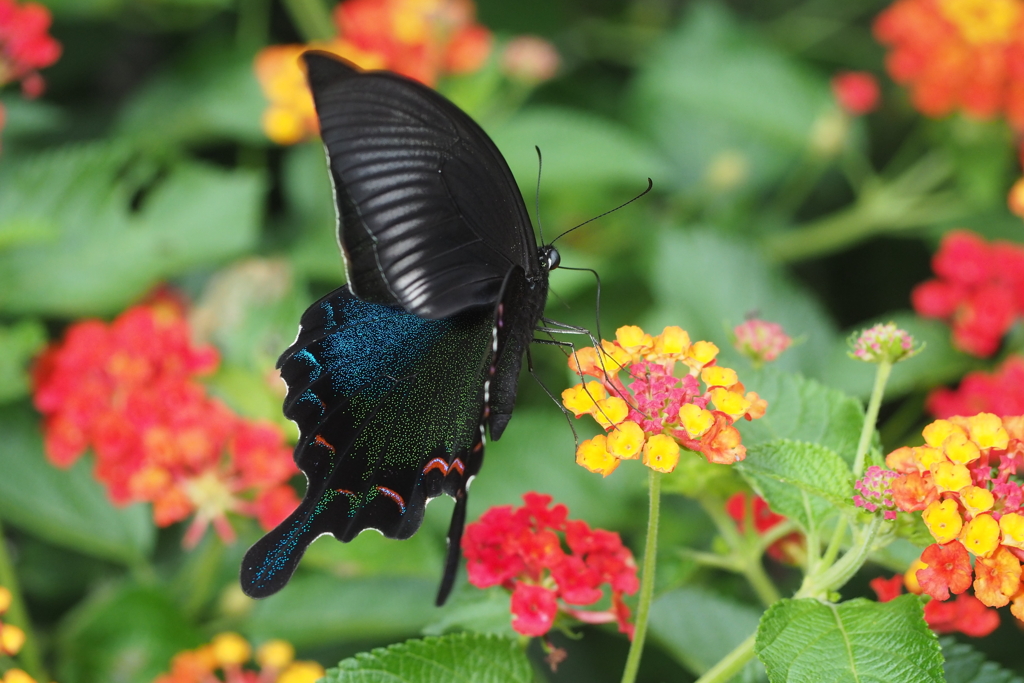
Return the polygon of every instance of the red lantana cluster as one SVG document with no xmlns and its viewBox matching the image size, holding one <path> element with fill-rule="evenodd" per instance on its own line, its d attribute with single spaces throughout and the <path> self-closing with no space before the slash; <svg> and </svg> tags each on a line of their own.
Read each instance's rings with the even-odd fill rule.
<svg viewBox="0 0 1024 683">
<path fill-rule="evenodd" d="M 1000 620 L 997 612 L 988 608 L 973 595 L 962 594 L 949 601 L 931 600 L 924 605 L 924 618 L 929 627 L 938 634 L 946 634 L 959 632 L 972 637 L 983 637 L 988 635 L 999 626 Z M 917 580 L 909 571 L 906 576 L 898 574 L 888 579 L 878 577 L 868 583 L 878 596 L 879 602 L 887 602 L 901 595 L 906 585 L 914 593 L 921 593 Z M 916 565 L 911 571 L 916 573 L 917 569 Z"/>
<path fill-rule="evenodd" d="M 589 470 L 606 476 L 616 469 L 622 460 L 641 459 L 644 465 L 664 474 L 675 470 L 683 448 L 700 453 L 711 463 L 732 464 L 746 458 L 746 449 L 734 424 L 739 419 L 753 420 L 764 416 L 768 403 L 755 392 L 747 392 L 734 370 L 716 364 L 718 346 L 706 341 L 691 342 L 688 332 L 676 326 L 666 327 L 660 335 L 652 336 L 636 326 L 625 326 L 616 330 L 616 341 L 602 340 L 600 351 L 593 347 L 581 348 L 569 358 L 569 367 L 581 378 L 589 376 L 596 380 L 578 384 L 562 392 L 563 405 L 578 417 L 588 413 L 609 433 L 583 441 L 577 449 L 577 463 Z M 621 370 L 629 374 L 628 388 L 618 376 Z M 681 377 L 675 375 L 678 362 L 686 369 Z"/>
<path fill-rule="evenodd" d="M 37 360 L 33 373 L 35 406 L 45 416 L 44 435 L 47 457 L 58 467 L 69 467 L 90 447 L 95 455 L 95 477 L 106 486 L 111 500 L 118 505 L 141 501 L 152 502 L 155 522 L 162 527 L 197 514 L 184 540 L 190 547 L 199 541 L 211 521 L 223 539 L 231 541 L 235 535 L 224 514 L 230 512 L 257 517 L 264 528 L 270 529 L 287 516 L 299 501 L 287 481 L 296 471 L 283 431 L 274 424 L 244 420 L 219 401 L 210 397 L 196 378 L 213 371 L 220 361 L 212 346 L 193 346 L 183 306 L 167 294 L 158 294 L 151 302 L 128 309 L 109 325 L 99 320 L 84 320 L 69 327 L 63 340 L 49 347 Z"/>
<path fill-rule="evenodd" d="M 471 0 L 346 0 L 336 6 L 333 14 L 338 34 L 333 40 L 305 45 L 275 45 L 262 50 L 256 57 L 255 68 L 258 79 L 270 104 L 263 117 L 263 127 L 269 138 L 280 144 L 292 144 L 316 135 L 318 128 L 313 102 L 299 63 L 299 56 L 308 49 L 318 49 L 336 54 L 366 69 L 387 69 L 434 86 L 441 75 L 475 72 L 483 66 L 491 52 L 492 36 L 487 28 L 475 22 L 475 6 Z"/>
<path fill-rule="evenodd" d="M 735 521 L 740 532 L 745 532 L 748 515 L 757 533 L 761 536 L 782 522 L 787 521 L 785 517 L 772 511 L 765 500 L 759 496 L 738 492 L 729 498 L 725 506 L 726 513 Z M 766 550 L 768 556 L 777 561 L 788 564 L 799 564 L 805 554 L 804 541 L 803 536 L 798 532 L 793 532 L 772 543 Z"/>
<path fill-rule="evenodd" d="M 947 320 L 951 324 L 954 345 L 966 352 L 983 357 L 990 356 L 997 350 L 1002 338 L 1020 315 L 1024 314 L 1024 247 L 1004 241 L 986 242 L 983 238 L 969 231 L 959 230 L 948 233 L 943 239 L 939 250 L 932 259 L 932 267 L 938 277 L 918 285 L 912 292 L 912 302 L 917 313 L 925 317 Z"/>
<path fill-rule="evenodd" d="M 991 373 L 979 371 L 969 373 L 962 379 L 958 389 L 939 388 L 934 390 L 929 394 L 926 405 L 928 411 L 937 418 L 948 418 L 955 415 L 969 416 L 984 412 L 991 413 L 1002 417 L 1024 414 L 1024 357 L 1014 355 L 1008 357 L 997 370 Z"/>
<path fill-rule="evenodd" d="M 35 98 L 42 94 L 46 83 L 37 71 L 55 63 L 61 55 L 61 44 L 48 34 L 51 21 L 50 11 L 41 4 L 30 2 L 20 5 L 14 0 L 0 0 L 0 86 L 20 81 L 23 95 L 29 98 Z M 3 128 L 5 116 L 4 109 L 0 105 L 0 129 Z"/>
<path fill-rule="evenodd" d="M 960 110 L 978 118 L 990 118 L 1003 113 L 1017 131 L 1024 132 L 1024 2 L 1020 0 L 898 0 L 877 17 L 874 28 L 876 38 L 891 49 L 885 62 L 894 81 L 909 86 L 914 107 L 928 116 L 938 117 Z"/>
<path fill-rule="evenodd" d="M 973 586 L 975 597 L 988 607 L 1001 607 L 1011 603 L 1011 613 L 1024 622 L 1024 590 L 1021 583 L 1021 561 L 1024 557 L 1024 491 L 1016 477 L 1018 469 L 1024 462 L 1024 417 L 1000 418 L 987 412 L 970 417 L 954 417 L 933 422 L 924 429 L 925 446 L 899 448 L 886 456 L 886 464 L 899 475 L 891 483 L 892 497 L 898 508 L 906 512 L 923 511 L 923 521 L 936 541 L 922 553 L 919 566 L 911 570 L 921 590 L 940 602 L 954 594 L 961 594 Z"/>
<path fill-rule="evenodd" d="M 523 495 L 524 507 L 500 506 L 491 508 L 477 521 L 466 526 L 462 544 L 470 583 L 480 588 L 500 585 L 511 591 L 512 626 L 517 632 L 529 636 L 543 636 L 553 627 L 559 612 L 585 623 L 606 623 L 617 621 L 619 630 L 632 638 L 633 626 L 629 621 L 630 611 L 623 601 L 623 595 L 635 593 L 639 587 L 636 564 L 630 550 L 623 545 L 617 533 L 591 528 L 583 521 L 567 520 L 567 507 L 559 504 L 549 508 L 552 497 L 535 493 Z M 604 596 L 602 584 L 608 584 L 611 594 L 611 608 L 603 611 L 582 610 L 576 607 L 596 604 Z"/>
</svg>

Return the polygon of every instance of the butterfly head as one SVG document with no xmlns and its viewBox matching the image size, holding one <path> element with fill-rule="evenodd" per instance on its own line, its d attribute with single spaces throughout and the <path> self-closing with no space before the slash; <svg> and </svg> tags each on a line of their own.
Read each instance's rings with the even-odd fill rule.
<svg viewBox="0 0 1024 683">
<path fill-rule="evenodd" d="M 560 263 L 560 253 L 551 245 L 542 247 L 539 251 L 539 258 L 541 267 L 546 271 L 550 271 L 556 269 Z"/>
</svg>

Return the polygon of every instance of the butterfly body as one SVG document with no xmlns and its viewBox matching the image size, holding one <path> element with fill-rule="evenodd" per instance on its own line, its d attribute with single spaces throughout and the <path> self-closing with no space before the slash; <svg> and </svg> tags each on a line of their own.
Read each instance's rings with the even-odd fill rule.
<svg viewBox="0 0 1024 683">
<path fill-rule="evenodd" d="M 294 459 L 309 481 L 300 507 L 248 551 L 241 569 L 242 589 L 253 598 L 272 594 L 286 584 L 309 542 L 327 532 L 346 542 L 370 527 L 393 539 L 408 538 L 421 526 L 427 500 L 445 493 L 457 499 L 448 538 L 449 552 L 437 602 L 442 603 L 455 579 L 468 485 L 482 465 L 486 431 L 497 440 L 511 417 L 522 359 L 545 306 L 549 269 L 557 265 L 557 252 L 551 247 L 538 248 L 519 190 L 496 146 L 467 115 L 432 90 L 394 74 L 360 71 L 323 53 L 305 54 L 329 163 L 339 220 L 338 231 L 349 283 L 312 305 L 301 318 L 299 336 L 278 362 L 288 388 L 283 412 L 300 427 Z"/>
</svg>

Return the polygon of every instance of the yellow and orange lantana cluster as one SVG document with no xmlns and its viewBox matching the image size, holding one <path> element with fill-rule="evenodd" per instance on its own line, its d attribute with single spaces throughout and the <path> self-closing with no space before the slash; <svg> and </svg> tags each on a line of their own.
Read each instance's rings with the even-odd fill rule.
<svg viewBox="0 0 1024 683">
<path fill-rule="evenodd" d="M 433 86 L 441 75 L 473 72 L 482 67 L 491 52 L 492 36 L 487 28 L 475 22 L 475 8 L 471 0 L 346 0 L 336 6 L 333 14 L 338 34 L 333 40 L 302 45 L 275 45 L 262 50 L 256 57 L 255 72 L 270 105 L 263 115 L 263 128 L 268 137 L 279 144 L 293 144 L 318 134 L 318 126 L 312 99 L 298 57 L 308 49 L 324 50 L 344 58 L 364 69 L 387 69 Z"/>
<path fill-rule="evenodd" d="M 314 683 L 325 676 L 325 669 L 314 661 L 295 661 L 293 645 L 281 640 L 272 640 L 265 643 L 256 650 L 255 661 L 259 668 L 258 672 L 246 667 L 253 658 L 252 648 L 248 642 L 238 634 L 229 632 L 216 635 L 209 644 L 177 654 L 172 661 L 171 671 L 156 678 L 153 683 L 247 683 L 255 681 L 262 683 Z"/>
<path fill-rule="evenodd" d="M 1021 584 L 1021 560 L 1024 556 L 1024 492 L 1015 477 L 1024 453 L 1024 416 L 1000 418 L 990 413 L 982 413 L 971 417 L 953 417 L 933 422 L 924 429 L 925 446 L 899 448 L 886 457 L 888 468 L 900 473 L 891 484 L 894 503 L 903 511 L 923 511 L 923 519 L 936 542 L 922 553 L 918 566 L 908 573 L 910 587 L 942 601 L 973 586 L 975 596 L 990 608 L 1010 604 L 1013 615 L 1024 622 L 1024 591 Z"/>
<path fill-rule="evenodd" d="M 600 352 L 593 347 L 582 348 L 569 359 L 570 368 L 580 376 L 595 378 L 562 391 L 563 404 L 577 416 L 590 415 L 608 432 L 582 442 L 577 449 L 577 463 L 589 470 L 607 476 L 624 460 L 640 458 L 646 466 L 663 473 L 671 472 L 677 466 L 682 448 L 703 454 L 710 462 L 728 464 L 743 460 L 747 454 L 739 433 L 732 423 L 739 419 L 755 419 L 764 415 L 768 403 L 753 392 L 747 392 L 734 370 L 716 365 L 718 347 L 707 341 L 692 342 L 687 332 L 676 326 L 666 327 L 661 334 L 653 336 L 633 325 L 617 329 L 615 341 L 602 340 Z M 677 362 L 687 368 L 682 377 L 675 377 Z M 626 374 L 630 385 L 623 384 L 620 374 Z"/>
</svg>

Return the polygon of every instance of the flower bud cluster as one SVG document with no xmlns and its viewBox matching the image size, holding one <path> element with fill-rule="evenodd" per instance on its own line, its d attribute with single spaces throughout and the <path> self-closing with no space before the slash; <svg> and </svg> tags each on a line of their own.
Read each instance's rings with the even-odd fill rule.
<svg viewBox="0 0 1024 683">
<path fill-rule="evenodd" d="M 254 659 L 252 648 L 248 641 L 236 633 L 227 632 L 216 635 L 211 642 L 196 649 L 181 652 L 173 657 L 170 671 L 157 677 L 152 683 L 314 683 L 325 676 L 325 670 L 319 663 L 312 661 L 295 661 L 293 645 L 283 640 L 269 640 L 257 649 Z"/>
</svg>

